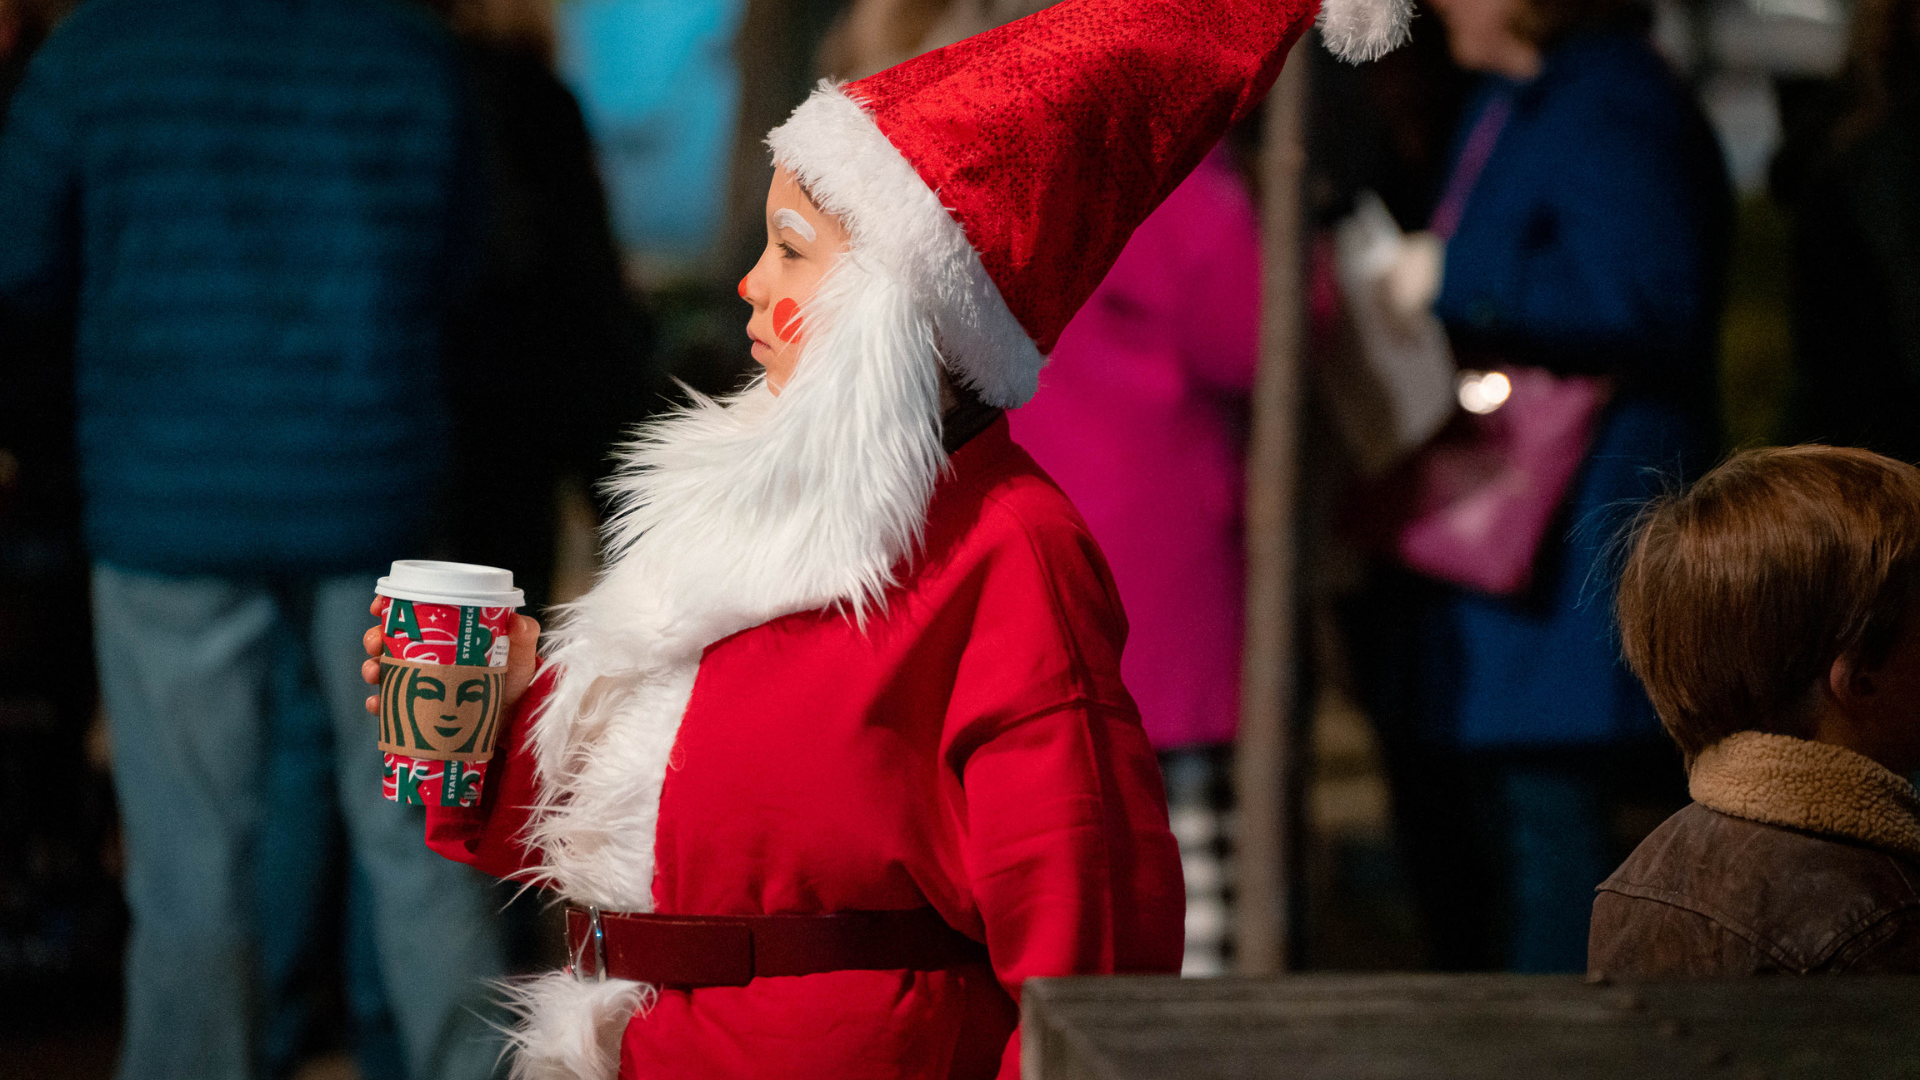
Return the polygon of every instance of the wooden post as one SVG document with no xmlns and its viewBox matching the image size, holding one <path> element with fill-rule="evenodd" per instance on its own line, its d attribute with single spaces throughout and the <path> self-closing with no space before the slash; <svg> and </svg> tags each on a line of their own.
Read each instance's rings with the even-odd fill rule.
<svg viewBox="0 0 1920 1080">
<path fill-rule="evenodd" d="M 1304 773 L 1295 721 L 1297 598 L 1296 504 L 1304 315 L 1302 181 L 1305 162 L 1305 116 L 1310 72 L 1305 50 L 1314 46 L 1310 35 L 1297 44 L 1267 102 L 1261 159 L 1263 274 L 1261 361 L 1255 386 L 1247 474 L 1247 629 L 1243 664 L 1241 717 L 1234 762 L 1236 796 L 1236 968 L 1244 975 L 1285 972 L 1298 963 L 1291 945 L 1299 930 L 1295 905 Z"/>
</svg>

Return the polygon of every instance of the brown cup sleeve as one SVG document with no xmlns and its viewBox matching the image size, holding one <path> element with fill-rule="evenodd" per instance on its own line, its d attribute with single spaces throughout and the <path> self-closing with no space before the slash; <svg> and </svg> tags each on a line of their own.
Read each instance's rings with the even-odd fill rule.
<svg viewBox="0 0 1920 1080">
<path fill-rule="evenodd" d="M 386 752 L 427 760 L 482 762 L 492 759 L 501 714 L 506 667 L 443 665 L 381 656 L 381 678 L 379 694 L 380 748 Z"/>
</svg>

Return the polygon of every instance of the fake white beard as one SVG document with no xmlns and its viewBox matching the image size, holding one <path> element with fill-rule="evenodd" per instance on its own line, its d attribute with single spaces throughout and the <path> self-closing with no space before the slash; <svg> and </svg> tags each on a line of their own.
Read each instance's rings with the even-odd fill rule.
<svg viewBox="0 0 1920 1080">
<path fill-rule="evenodd" d="M 562 672 L 532 731 L 540 793 L 528 837 L 545 855 L 538 880 L 578 902 L 616 910 L 651 910 L 654 842 L 661 782 L 704 647 L 726 636 L 793 612 L 838 606 L 861 621 L 882 607 L 896 572 L 921 542 L 928 502 L 946 460 L 941 444 L 938 358 L 931 323 L 896 277 L 856 252 L 845 255 L 801 313 L 807 333 L 795 372 L 777 397 L 760 381 L 722 400 L 703 399 L 640 430 L 613 485 L 619 508 L 607 527 L 608 566 L 592 592 L 563 610 L 546 653 Z"/>
<path fill-rule="evenodd" d="M 561 673 L 531 731 L 539 792 L 526 837 L 543 855 L 543 865 L 529 877 L 579 904 L 624 911 L 652 911 L 655 833 L 664 774 L 706 645 L 788 613 L 838 606 L 860 620 L 882 608 L 896 571 L 921 541 L 928 502 L 946 460 L 941 444 L 938 363 L 931 325 L 902 284 L 871 261 L 849 253 L 801 312 L 807 332 L 795 373 L 777 397 L 760 381 L 722 400 L 703 398 L 640 429 L 612 486 L 619 509 L 606 528 L 608 564 L 593 591 L 562 610 L 545 652 Z M 626 1021 L 651 999 L 652 987 L 620 980 L 595 983 L 556 973 L 511 988 L 520 1021 L 511 1034 L 516 1080 L 613 1080 Z"/>
</svg>

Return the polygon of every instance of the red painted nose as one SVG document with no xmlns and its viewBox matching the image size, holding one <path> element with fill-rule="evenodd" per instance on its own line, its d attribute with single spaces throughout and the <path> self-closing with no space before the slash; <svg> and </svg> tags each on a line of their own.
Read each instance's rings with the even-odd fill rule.
<svg viewBox="0 0 1920 1080">
<path fill-rule="evenodd" d="M 747 300 L 747 278 L 743 277 L 738 284 L 737 288 L 737 292 L 741 299 Z"/>
</svg>

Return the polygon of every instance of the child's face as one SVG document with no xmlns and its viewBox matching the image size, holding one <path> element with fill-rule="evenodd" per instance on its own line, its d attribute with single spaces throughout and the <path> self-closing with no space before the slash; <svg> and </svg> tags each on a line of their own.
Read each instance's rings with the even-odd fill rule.
<svg viewBox="0 0 1920 1080">
<path fill-rule="evenodd" d="M 766 368 L 768 387 L 777 395 L 792 375 L 805 336 L 801 310 L 848 247 L 850 238 L 839 219 L 818 209 L 788 171 L 777 168 L 766 200 L 767 245 L 759 261 L 739 284 L 738 294 L 754 308 L 747 327 L 753 359 Z"/>
</svg>

